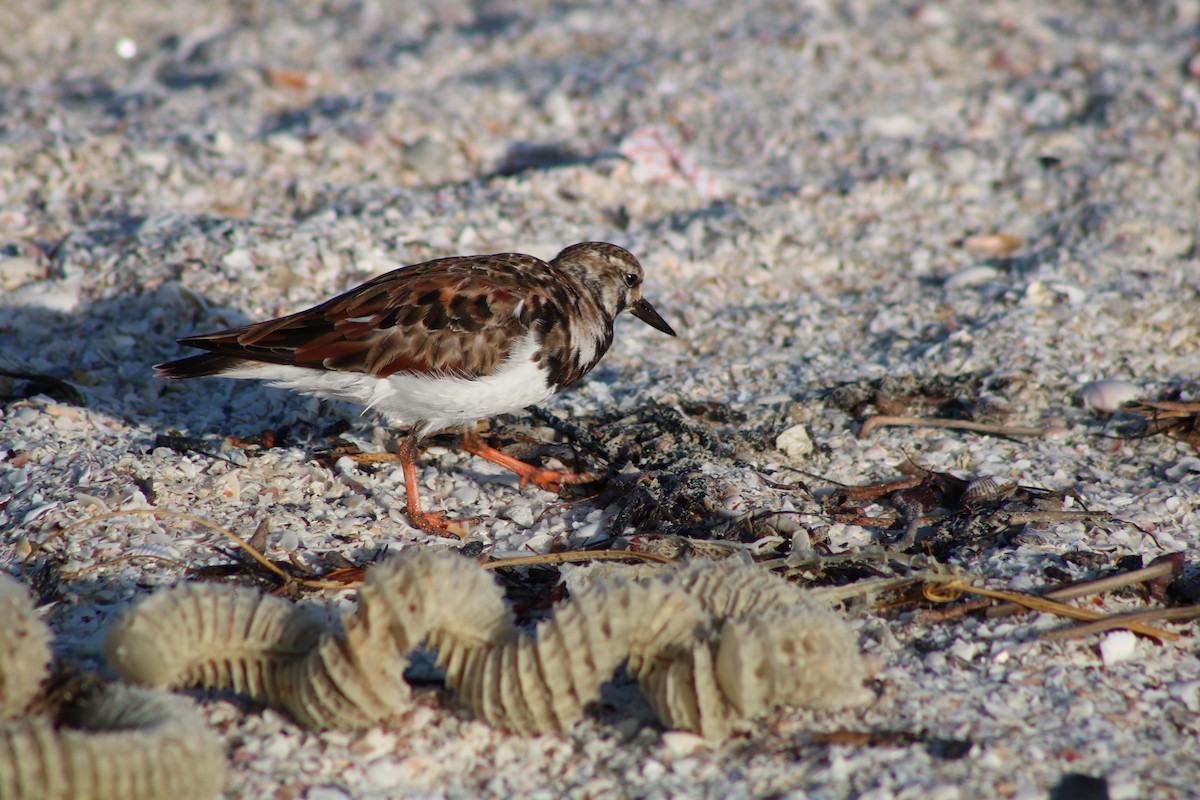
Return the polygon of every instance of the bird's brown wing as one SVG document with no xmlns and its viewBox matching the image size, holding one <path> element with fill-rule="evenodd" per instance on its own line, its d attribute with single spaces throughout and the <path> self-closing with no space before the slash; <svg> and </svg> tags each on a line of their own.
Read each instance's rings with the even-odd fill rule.
<svg viewBox="0 0 1200 800">
<path fill-rule="evenodd" d="M 468 378 L 490 375 L 538 320 L 549 299 L 544 285 L 548 267 L 535 257 L 517 254 L 500 254 L 488 256 L 447 258 L 394 270 L 315 307 L 288 316 L 225 331 L 181 339 L 182 343 L 229 357 L 319 369 L 359 372 L 382 377 L 398 372 L 450 375 Z"/>
</svg>

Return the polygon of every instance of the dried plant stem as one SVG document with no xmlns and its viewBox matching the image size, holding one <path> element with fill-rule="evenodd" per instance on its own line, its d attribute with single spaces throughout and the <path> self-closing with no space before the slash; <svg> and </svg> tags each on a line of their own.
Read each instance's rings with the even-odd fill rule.
<svg viewBox="0 0 1200 800">
<path fill-rule="evenodd" d="M 1127 586 L 1146 582 L 1170 575 L 1175 571 L 1174 565 L 1165 560 L 1140 569 L 1128 571 L 1098 579 L 1079 583 L 1045 592 L 1039 596 L 1054 600 L 1062 601 L 1084 596 L 1103 593 Z M 1005 603 L 988 609 L 987 617 L 998 618 L 1016 613 L 1021 609 L 1014 604 Z"/>
<path fill-rule="evenodd" d="M 940 418 L 878 415 L 868 418 L 863 424 L 858 434 L 858 438 L 865 438 L 875 428 L 893 426 L 948 428 L 1011 436 L 1042 436 L 1046 429 L 1042 427 L 1023 427 Z"/>
<path fill-rule="evenodd" d="M 1007 601 L 1038 611 L 1090 622 L 1109 618 L 1104 615 L 1067 605 L 1039 596 L 1024 595 L 1007 591 L 989 589 L 967 585 L 960 580 L 926 585 L 924 592 L 927 599 L 937 602 L 952 602 L 962 593 L 974 594 Z M 1176 640 L 1181 637 L 1177 634 L 1134 622 L 1118 626 L 1140 634 L 1163 640 Z"/>
<path fill-rule="evenodd" d="M 1096 633 L 1118 628 L 1139 632 L 1135 625 L 1147 622 L 1163 620 L 1189 620 L 1200 616 L 1200 605 L 1171 608 L 1159 608 L 1108 616 L 1087 624 L 1061 630 L 1041 633 L 1038 638 L 1044 641 L 1058 641 L 1079 638 Z"/>
<path fill-rule="evenodd" d="M 655 553 L 627 550 L 622 551 L 606 550 L 604 551 L 566 551 L 492 560 L 483 564 L 483 568 L 489 570 L 550 564 L 573 563 L 607 560 L 638 560 L 660 564 L 670 564 L 676 562 L 672 559 Z"/>
</svg>

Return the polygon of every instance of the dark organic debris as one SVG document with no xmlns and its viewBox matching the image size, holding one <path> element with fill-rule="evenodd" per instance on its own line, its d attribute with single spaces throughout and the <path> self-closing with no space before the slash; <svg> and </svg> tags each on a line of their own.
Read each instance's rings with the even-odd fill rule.
<svg viewBox="0 0 1200 800">
<path fill-rule="evenodd" d="M 967 755 L 974 745 L 970 740 L 941 738 L 932 736 L 927 733 L 898 730 L 878 730 L 868 731 L 839 730 L 813 734 L 813 739 L 819 743 L 831 745 L 847 745 L 858 748 L 871 747 L 906 746 L 922 742 L 933 757 L 945 760 L 957 760 Z"/>
<path fill-rule="evenodd" d="M 745 425 L 745 415 L 725 404 L 711 402 L 687 404 L 685 412 L 652 401 L 638 407 L 595 417 L 572 420 L 562 419 L 536 407 L 529 412 L 535 421 L 570 438 L 572 449 L 593 472 L 608 472 L 605 489 L 596 502 L 616 509 L 608 524 L 613 537 L 631 530 L 640 534 L 679 535 L 702 538 L 713 535 L 726 521 L 718 512 L 723 486 L 702 467 L 716 460 L 730 460 L 738 445 L 762 436 L 762 431 Z M 699 419 L 687 416 L 694 412 Z"/>
<path fill-rule="evenodd" d="M 1006 535 L 1015 529 L 1028 524 L 1073 520 L 1107 523 L 1115 520 L 1108 512 L 1064 510 L 1066 498 L 1080 499 L 1076 493 L 1019 486 L 987 477 L 967 481 L 951 474 L 927 470 L 911 464 L 900 467 L 907 477 L 881 484 L 840 488 L 824 499 L 824 509 L 835 521 L 903 532 L 893 547 L 905 552 L 916 546 L 939 559 L 965 546 Z M 866 514 L 867 506 L 884 503 L 891 506 L 892 513 L 873 515 Z"/>
<path fill-rule="evenodd" d="M 194 453 L 214 459 L 232 463 L 229 459 L 210 450 L 210 443 L 200 438 L 182 435 L 175 431 L 164 434 L 157 434 L 151 448 L 165 447 L 181 455 L 186 455 L 190 453 Z"/>
<path fill-rule="evenodd" d="M 831 390 L 828 396 L 832 405 L 853 416 L 862 416 L 868 407 L 874 407 L 877 412 L 886 415 L 927 415 L 982 422 L 997 422 L 1004 416 L 1004 412 L 992 401 L 979 398 L 984 385 L 982 376 L 967 375 L 919 377 L 914 375 L 898 376 L 886 376 L 878 379 L 857 381 L 840 385 Z"/>
<path fill-rule="evenodd" d="M 1200 451 L 1200 401 L 1184 402 L 1163 400 L 1161 401 L 1143 401 L 1122 410 L 1139 418 L 1139 426 L 1134 435 L 1140 437 L 1147 437 L 1161 434 L 1165 434 L 1189 444 L 1193 449 Z"/>
<path fill-rule="evenodd" d="M 86 405 L 84 397 L 78 389 L 66 381 L 50 375 L 26 371 L 0 369 L 0 377 L 26 382 L 20 389 L 13 393 L 0 395 L 0 401 L 19 400 L 41 395 L 45 395 L 60 403 L 82 407 Z"/>
<path fill-rule="evenodd" d="M 1063 776 L 1059 783 L 1050 791 L 1049 800 L 1107 800 L 1110 796 L 1107 781 L 1104 777 L 1092 776 L 1080 773 L 1070 773 Z"/>
</svg>

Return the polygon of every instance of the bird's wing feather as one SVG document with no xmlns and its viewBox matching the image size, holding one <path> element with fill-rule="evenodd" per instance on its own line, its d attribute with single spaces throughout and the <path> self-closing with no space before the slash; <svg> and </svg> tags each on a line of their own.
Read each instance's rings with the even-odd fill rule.
<svg viewBox="0 0 1200 800">
<path fill-rule="evenodd" d="M 284 317 L 216 333 L 182 339 L 182 343 L 227 356 L 310 368 L 358 372 L 383 377 L 399 372 L 474 378 L 491 374 L 532 327 L 550 299 L 544 285 L 547 265 L 534 257 L 517 254 L 499 254 L 482 259 L 474 257 L 441 259 L 392 271 L 313 308 Z"/>
</svg>

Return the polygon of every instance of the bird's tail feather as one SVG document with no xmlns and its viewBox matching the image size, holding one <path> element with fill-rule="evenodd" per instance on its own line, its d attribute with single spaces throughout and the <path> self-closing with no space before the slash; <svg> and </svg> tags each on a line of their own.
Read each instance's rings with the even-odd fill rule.
<svg viewBox="0 0 1200 800">
<path fill-rule="evenodd" d="M 215 376 L 245 366 L 246 361 L 240 358 L 212 353 L 206 353 L 160 364 L 155 366 L 157 377 L 176 379 Z"/>
</svg>

